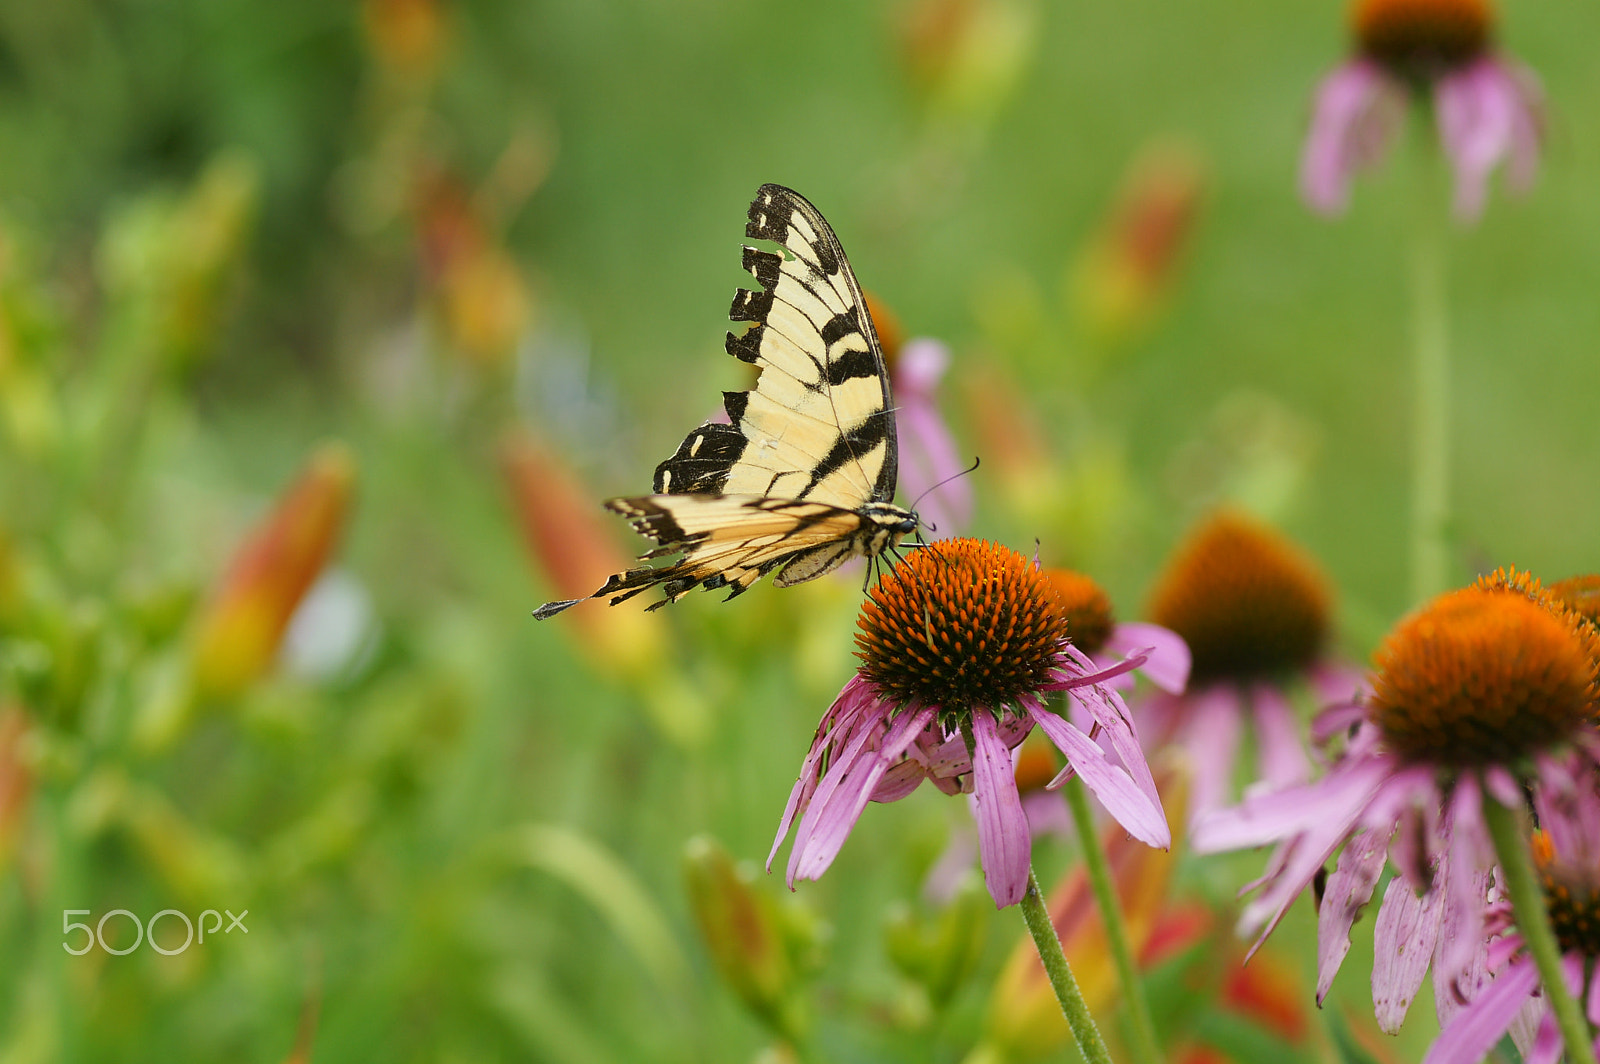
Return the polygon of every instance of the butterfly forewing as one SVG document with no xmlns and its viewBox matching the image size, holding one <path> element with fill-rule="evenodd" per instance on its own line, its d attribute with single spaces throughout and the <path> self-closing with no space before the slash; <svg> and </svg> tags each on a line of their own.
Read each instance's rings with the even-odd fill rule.
<svg viewBox="0 0 1600 1064">
<path fill-rule="evenodd" d="M 736 292 L 729 318 L 751 324 L 745 332 L 727 334 L 727 352 L 761 369 L 752 391 L 723 393 L 730 424 L 705 423 L 689 433 L 675 453 L 656 468 L 653 496 L 610 500 L 606 506 L 629 517 L 634 529 L 658 543 L 643 559 L 682 554 L 677 563 L 616 573 L 594 596 L 618 602 L 659 584 L 671 602 L 695 587 L 730 587 L 736 596 L 762 576 L 780 570 L 779 586 L 816 578 L 856 554 L 874 554 L 898 541 L 916 517 L 891 505 L 897 470 L 895 427 L 885 360 L 858 284 L 832 229 L 813 205 L 793 190 L 770 184 L 762 186 L 749 210 L 746 237 L 781 244 L 783 253 L 745 246 L 743 265 L 761 287 Z M 560 601 L 542 606 L 535 616 L 548 617 L 573 603 Z"/>
</svg>

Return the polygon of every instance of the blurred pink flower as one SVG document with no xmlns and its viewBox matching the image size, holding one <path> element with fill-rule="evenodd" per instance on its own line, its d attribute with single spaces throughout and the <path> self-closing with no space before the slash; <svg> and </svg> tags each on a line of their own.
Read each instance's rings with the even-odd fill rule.
<svg viewBox="0 0 1600 1064">
<path fill-rule="evenodd" d="M 1468 998 L 1478 983 L 1477 960 L 1494 859 L 1481 812 L 1485 799 L 1518 808 L 1529 779 L 1550 778 L 1565 751 L 1575 748 L 1592 760 L 1600 755 L 1592 723 L 1599 693 L 1592 630 L 1527 577 L 1512 571 L 1437 598 L 1399 624 L 1376 653 L 1371 696 L 1323 712 L 1313 730 L 1321 738 L 1350 735 L 1344 754 L 1319 782 L 1255 794 L 1234 810 L 1214 812 L 1196 822 L 1192 844 L 1201 853 L 1275 843 L 1266 874 L 1249 888 L 1262 890 L 1241 914 L 1241 931 L 1267 937 L 1300 891 L 1323 875 L 1325 862 L 1344 846 L 1319 902 L 1319 1001 L 1323 1000 L 1348 950 L 1351 925 L 1369 900 L 1391 853 L 1400 873 L 1385 891 L 1375 927 L 1374 1007 L 1381 1028 L 1396 1031 L 1432 962 L 1438 994 Z"/>
<path fill-rule="evenodd" d="M 947 793 L 972 793 L 985 881 L 998 907 L 1016 903 L 1027 888 L 1031 851 L 1029 825 L 1018 794 L 1010 753 L 1037 724 L 1068 759 L 1057 784 L 1075 772 L 1130 834 L 1155 847 L 1170 846 L 1170 832 L 1131 718 L 1109 680 L 1147 664 L 1148 652 L 1138 652 L 1103 670 L 1069 641 L 1065 613 L 1047 579 L 1019 553 L 982 541 L 957 538 L 915 551 L 875 586 L 858 622 L 859 669 L 824 716 L 783 815 L 767 867 L 793 825 L 796 833 L 786 880 L 819 877 L 832 863 L 869 800 L 892 801 L 906 797 L 926 778 Z M 1053 691 L 1061 691 L 1097 725 L 1113 754 L 1044 702 Z"/>
<path fill-rule="evenodd" d="M 1428 101 L 1436 114 L 1441 142 L 1455 175 L 1454 211 L 1460 219 L 1472 221 L 1482 212 L 1490 173 L 1505 160 L 1513 187 L 1527 189 L 1536 171 L 1542 134 L 1542 98 L 1533 75 L 1520 65 L 1491 51 L 1493 15 L 1486 0 L 1358 0 L 1353 12 L 1357 54 L 1330 74 L 1318 89 L 1301 167 L 1301 188 L 1306 200 L 1321 213 L 1338 213 L 1346 207 L 1352 176 L 1379 160 L 1395 137 L 1410 99 Z"/>
<path fill-rule="evenodd" d="M 899 491 L 906 500 L 917 500 L 916 509 L 927 532 L 948 537 L 956 535 L 970 523 L 973 511 L 971 482 L 961 474 L 964 467 L 935 398 L 936 389 L 950 363 L 950 352 L 942 342 L 927 338 L 908 340 L 892 363 L 891 382 L 896 411 L 900 472 Z"/>
<path fill-rule="evenodd" d="M 1236 755 L 1247 726 L 1253 727 L 1258 763 L 1255 777 L 1273 789 L 1304 782 L 1311 775 L 1300 724 L 1287 695 L 1297 686 L 1309 685 L 1323 703 L 1351 698 L 1360 686 L 1360 676 L 1329 661 L 1325 655 L 1331 602 L 1327 582 L 1314 560 L 1272 528 L 1238 511 L 1222 510 L 1203 521 L 1176 550 L 1152 594 L 1148 614 L 1153 621 L 1181 635 L 1194 657 L 1188 689 L 1153 693 L 1135 705 L 1149 750 L 1172 742 L 1188 751 L 1195 768 L 1192 820 L 1233 801 Z"/>
<path fill-rule="evenodd" d="M 971 521 L 973 505 L 971 485 L 961 474 L 963 468 L 953 438 L 936 400 L 936 390 L 950 363 L 950 351 L 944 343 L 928 338 L 905 339 L 899 319 L 875 293 L 867 292 L 865 298 L 890 374 L 896 416 L 900 496 L 915 503 L 924 532 L 955 536 Z"/>
</svg>

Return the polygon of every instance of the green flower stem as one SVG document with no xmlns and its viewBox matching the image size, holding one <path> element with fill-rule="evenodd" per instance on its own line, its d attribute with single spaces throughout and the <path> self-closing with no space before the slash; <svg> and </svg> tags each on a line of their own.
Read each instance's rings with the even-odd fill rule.
<svg viewBox="0 0 1600 1064">
<path fill-rule="evenodd" d="M 1133 1047 L 1141 1064 L 1161 1064 L 1162 1055 L 1144 988 L 1128 938 L 1111 872 L 1095 831 L 1086 788 L 1081 779 L 1074 776 L 1062 788 L 1081 842 L 1086 871 L 1098 906 L 1132 1026 Z"/>
<path fill-rule="evenodd" d="M 1561 968 L 1560 950 L 1551 926 L 1542 891 L 1533 871 L 1528 847 L 1517 814 L 1486 795 L 1483 804 L 1483 812 L 1505 880 L 1506 892 L 1511 900 L 1517 925 L 1538 968 L 1547 1001 L 1560 1029 L 1565 1044 L 1568 1064 L 1596 1064 L 1588 1024 L 1568 990 Z"/>
<path fill-rule="evenodd" d="M 1439 182 L 1425 179 L 1436 177 L 1437 165 L 1425 166 L 1419 200 L 1412 209 L 1416 218 L 1411 270 L 1413 309 L 1413 456 L 1411 514 L 1411 590 L 1413 603 L 1420 603 L 1447 589 L 1448 557 L 1450 419 L 1449 414 L 1450 364 L 1448 343 L 1445 252 L 1446 224 L 1436 201 Z"/>
<path fill-rule="evenodd" d="M 1070 969 L 1043 898 L 1036 875 L 1030 867 L 1028 888 L 1020 904 L 1027 927 L 1033 939 L 1048 978 L 1086 1064 L 1112 1064 L 1112 1059 Z"/>
</svg>

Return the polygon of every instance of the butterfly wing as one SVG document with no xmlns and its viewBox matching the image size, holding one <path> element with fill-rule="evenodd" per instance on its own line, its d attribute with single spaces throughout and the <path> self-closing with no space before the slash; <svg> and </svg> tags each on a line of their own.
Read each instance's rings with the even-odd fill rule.
<svg viewBox="0 0 1600 1064">
<path fill-rule="evenodd" d="M 753 494 L 823 502 L 843 509 L 856 510 L 868 502 L 892 500 L 897 476 L 896 438 L 888 377 L 881 347 L 856 278 L 831 227 L 808 200 L 782 185 L 764 184 L 749 208 L 746 237 L 781 244 L 784 254 L 745 246 L 742 265 L 760 283 L 762 291 L 737 290 L 729 318 L 752 323 L 747 332 L 726 335 L 726 351 L 761 370 L 754 390 L 723 394 L 731 425 L 706 424 L 689 433 L 676 453 L 656 468 L 655 490 L 659 493 Z"/>
<path fill-rule="evenodd" d="M 674 601 L 694 588 L 731 588 L 729 599 L 742 593 L 764 574 L 794 564 L 798 570 L 788 584 L 818 576 L 854 553 L 853 543 L 865 525 L 859 513 L 818 502 L 774 498 L 758 495 L 658 495 L 608 500 L 607 507 L 628 517 L 634 530 L 659 544 L 641 557 L 642 561 L 681 553 L 679 561 L 661 567 L 641 566 L 612 576 L 592 597 L 609 599 L 612 606 L 659 584 L 667 597 L 647 607 L 653 610 Z M 535 612 L 536 618 L 546 618 L 582 600 L 550 602 Z"/>
</svg>

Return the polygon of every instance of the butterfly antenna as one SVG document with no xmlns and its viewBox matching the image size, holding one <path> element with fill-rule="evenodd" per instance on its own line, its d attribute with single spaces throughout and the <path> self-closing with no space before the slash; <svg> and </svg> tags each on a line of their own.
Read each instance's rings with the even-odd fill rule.
<svg viewBox="0 0 1600 1064">
<path fill-rule="evenodd" d="M 946 484 L 976 471 L 981 463 L 981 459 L 975 455 L 974 461 L 971 466 L 945 478 L 923 491 L 912 504 L 910 508 L 915 513 L 918 504 L 930 494 Z M 930 524 L 930 528 L 937 532 L 937 527 Z"/>
</svg>

